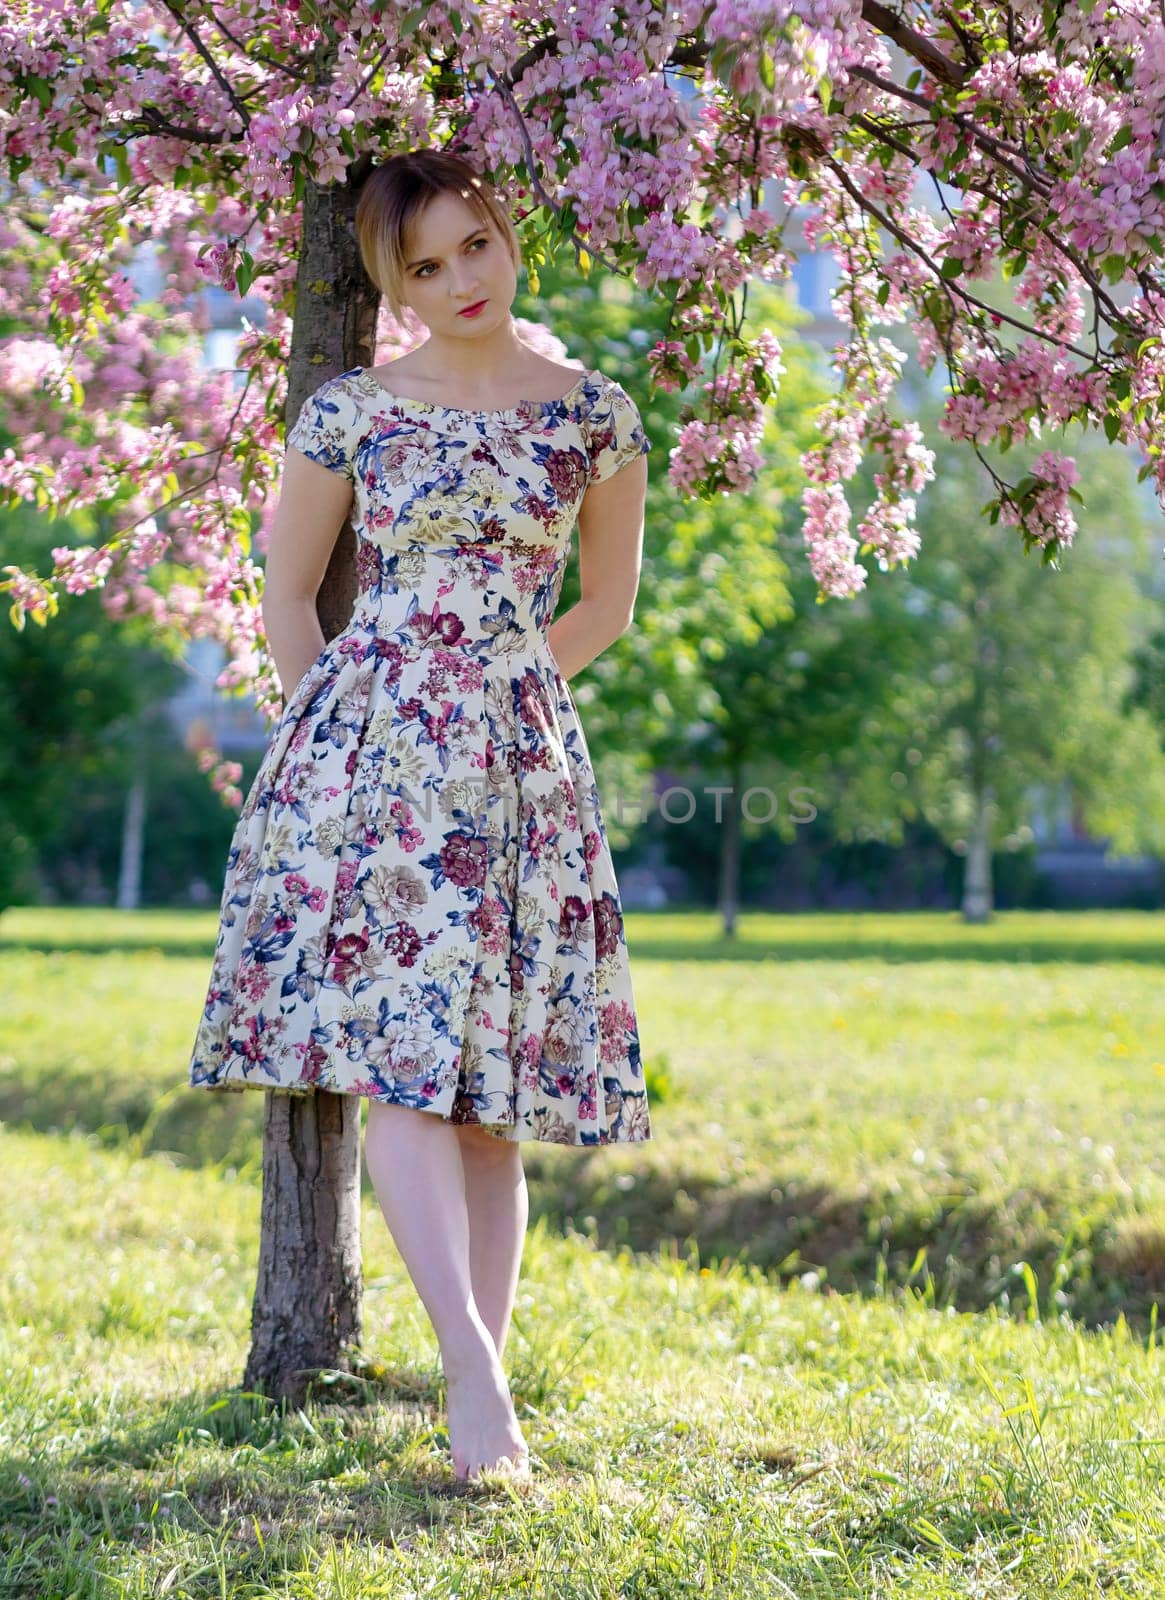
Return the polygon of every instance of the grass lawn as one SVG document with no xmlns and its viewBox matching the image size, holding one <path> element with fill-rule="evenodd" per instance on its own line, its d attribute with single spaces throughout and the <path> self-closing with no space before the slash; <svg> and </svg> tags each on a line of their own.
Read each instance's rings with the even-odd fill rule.
<svg viewBox="0 0 1165 1600">
<path fill-rule="evenodd" d="M 15 909 L 0 915 L 0 1175 L 7 1223 L 0 1246 L 0 1597 L 119 1597 L 649 1597 L 1159 1596 L 1165 1593 L 1165 1393 L 1157 1308 L 1165 1302 L 1165 926 L 1150 914 L 1006 915 L 980 930 L 943 915 L 745 916 L 733 942 L 705 915 L 631 914 L 627 923 L 656 1137 L 644 1146 L 586 1152 L 525 1145 L 532 1223 L 506 1362 L 535 1467 L 530 1485 L 456 1490 L 448 1461 L 436 1341 L 366 1185 L 364 1373 L 301 1411 L 271 1412 L 239 1390 L 254 1283 L 262 1096 L 189 1091 L 184 1076 L 215 935 L 214 914 Z"/>
</svg>

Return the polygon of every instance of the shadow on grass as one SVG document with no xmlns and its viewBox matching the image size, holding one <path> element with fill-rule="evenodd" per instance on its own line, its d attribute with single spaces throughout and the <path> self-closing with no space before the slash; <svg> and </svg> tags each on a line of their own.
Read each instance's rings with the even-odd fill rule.
<svg viewBox="0 0 1165 1600">
<path fill-rule="evenodd" d="M 435 1379 L 403 1372 L 376 1384 L 353 1378 L 327 1401 L 314 1393 L 302 1407 L 283 1407 L 237 1389 L 182 1394 L 74 1452 L 0 1457 L 0 1553 L 0 1583 L 6 1596 L 76 1595 L 88 1600 L 123 1593 L 128 1551 L 136 1553 L 143 1593 L 153 1556 L 163 1593 L 185 1555 L 181 1592 L 194 1600 L 244 1592 L 317 1568 L 330 1547 L 353 1539 L 407 1555 L 416 1538 L 431 1544 L 448 1527 L 450 1552 L 458 1538 L 450 1501 L 497 1499 L 500 1512 L 517 1512 L 508 1489 L 455 1481 L 441 1423 L 443 1399 Z M 983 1479 L 970 1495 L 935 1495 L 922 1483 L 903 1505 L 897 1480 L 863 1459 L 851 1468 L 867 1509 L 846 1524 L 853 1576 L 892 1553 L 925 1568 L 948 1563 L 943 1548 L 970 1549 L 988 1537 L 1016 1540 L 1043 1518 L 1037 1498 L 1022 1481 L 984 1500 Z M 780 1476 L 790 1494 L 825 1470 L 813 1445 L 728 1449 L 702 1426 L 660 1432 L 657 1465 L 644 1460 L 644 1477 L 683 1466 L 682 1456 L 717 1457 L 749 1482 Z M 461 1574 L 454 1591 L 472 1600 L 491 1600 L 495 1594 L 545 1596 L 548 1571 L 540 1557 L 535 1588 L 521 1571 L 520 1544 L 491 1569 L 480 1550 L 471 1576 Z M 539 1462 L 531 1488 L 564 1486 L 587 1466 Z M 763 1553 L 759 1581 L 771 1571 L 772 1548 L 742 1550 L 734 1593 L 748 1593 L 749 1561 Z M 364 1407 L 395 1401 L 397 1414 L 379 1434 L 361 1420 Z M 640 1520 L 636 1537 L 650 1558 L 655 1529 L 650 1519 Z M 804 1573 L 801 1553 L 793 1549 L 784 1568 L 791 1582 Z M 668 1593 L 669 1562 L 644 1593 Z M 587 1557 L 581 1549 L 563 1564 L 581 1574 Z M 512 1388 L 519 1409 L 525 1396 L 519 1379 Z M 638 1576 L 644 1575 L 639 1549 L 631 1554 Z M 926 1531 L 918 1529 L 919 1509 L 926 1509 Z M 760 1581 L 752 1593 L 773 1593 Z M 439 1449 L 423 1453 L 431 1436 Z"/>
<path fill-rule="evenodd" d="M 536 1150 L 527 1161 L 532 1203 L 553 1229 L 563 1231 L 585 1218 L 587 1235 L 598 1248 L 697 1254 L 698 1263 L 711 1269 L 736 1262 L 750 1264 L 771 1280 L 784 1282 L 810 1274 L 824 1291 L 892 1298 L 906 1293 L 934 1307 L 1049 1321 L 1065 1315 L 1086 1328 L 1108 1328 L 1121 1315 L 1139 1338 L 1155 1327 L 1165 1296 L 1165 1228 L 1148 1228 L 1129 1242 L 1119 1236 L 1116 1200 L 1033 1186 L 990 1198 L 944 1193 L 871 1191 L 856 1196 L 775 1172 L 762 1181 L 721 1183 L 674 1166 L 613 1175 L 601 1162 L 550 1171 L 552 1181 L 542 1185 L 543 1160 Z M 617 1176 L 635 1178 L 628 1188 L 615 1188 Z"/>
<path fill-rule="evenodd" d="M 1127 937 L 1101 929 L 1091 932 L 1078 925 L 1044 933 L 1009 932 L 1005 921 L 974 928 L 952 916 L 948 934 L 911 933 L 908 916 L 893 924 L 888 917 L 871 918 L 866 927 L 826 928 L 799 933 L 792 917 L 772 932 L 743 928 L 738 936 L 678 934 L 652 930 L 652 913 L 637 912 L 629 915 L 628 940 L 632 961 L 721 963 L 844 962 L 875 960 L 897 965 L 938 962 L 1038 965 L 1107 963 L 1165 964 L 1165 920 L 1159 935 L 1150 931 Z M 123 930 L 93 931 L 62 926 L 19 934 L 14 923 L 6 930 L 0 918 L 0 951 L 29 951 L 41 954 L 127 957 L 151 953 L 166 959 L 204 960 L 209 971 L 216 935 L 212 925 L 202 937 L 175 926 L 172 912 L 165 926 L 152 933 L 148 923 L 128 922 Z M 808 914 L 804 920 L 811 929 L 816 919 Z"/>
<path fill-rule="evenodd" d="M 442 1502 L 496 1495 L 488 1484 L 461 1485 L 452 1473 L 436 1378 L 406 1371 L 385 1373 L 379 1382 L 336 1374 L 337 1383 L 314 1392 L 303 1407 L 284 1407 L 239 1389 L 179 1394 L 123 1427 L 111 1429 L 72 1454 L 0 1457 L 0 1592 L 6 1597 L 123 1594 L 127 1545 L 145 1562 L 156 1551 L 159 1578 L 186 1551 L 189 1566 L 180 1591 L 193 1597 L 258 1592 L 262 1580 L 312 1568 L 322 1547 L 352 1538 L 408 1548 L 409 1535 L 443 1522 Z M 379 1430 L 357 1420 L 362 1409 L 389 1404 L 394 1412 Z M 437 1451 L 424 1451 L 430 1429 L 437 1440 Z"/>
<path fill-rule="evenodd" d="M 1122 940 L 1097 938 L 1087 943 L 1023 938 L 961 944 L 951 940 L 853 938 L 826 942 L 788 937 L 770 941 L 750 940 L 737 943 L 729 939 L 711 940 L 698 944 L 641 935 L 628 939 L 632 961 L 689 962 L 736 964 L 752 962 L 847 962 L 873 959 L 891 965 L 939 962 L 1036 965 L 1129 962 L 1140 964 L 1165 964 L 1165 929 L 1161 939 Z"/>
<path fill-rule="evenodd" d="M 208 978 L 215 944 L 213 930 L 209 937 L 179 936 L 169 933 L 163 938 L 150 936 L 147 930 L 130 932 L 123 936 L 70 936 L 65 931 L 37 936 L 19 936 L 14 933 L 5 933 L 0 921 L 0 953 L 23 951 L 45 954 L 92 956 L 131 956 L 151 953 L 167 959 L 206 959 Z"/>
<path fill-rule="evenodd" d="M 1045 1183 L 993 1195 L 952 1192 L 949 1176 L 940 1192 L 928 1192 L 922 1178 L 912 1190 L 874 1190 L 850 1195 L 779 1172 L 724 1182 L 684 1168 L 681 1155 L 649 1156 L 633 1171 L 610 1165 L 603 1150 L 584 1152 L 524 1145 L 532 1222 L 541 1216 L 555 1232 L 586 1231 L 597 1246 L 614 1251 L 624 1246 L 649 1255 L 695 1250 L 700 1265 L 747 1262 L 777 1283 L 813 1272 L 825 1290 L 883 1296 L 910 1292 L 937 1306 L 1027 1318 L 1034 1308 L 1047 1321 L 1063 1313 L 1087 1328 L 1110 1327 L 1120 1314 L 1140 1337 L 1154 1326 L 1154 1305 L 1165 1305 L 1165 1225 L 1122 1232 L 1117 1197 Z M 260 1180 L 264 1095 L 256 1091 L 213 1093 L 178 1084 L 161 1096 L 151 1096 L 137 1083 L 105 1084 L 97 1102 L 85 1073 L 61 1068 L 38 1080 L 33 1090 L 0 1079 L 0 1121 L 50 1136 L 75 1129 L 143 1157 L 162 1152 L 183 1166 Z M 361 1161 L 362 1193 L 373 1194 Z"/>
</svg>

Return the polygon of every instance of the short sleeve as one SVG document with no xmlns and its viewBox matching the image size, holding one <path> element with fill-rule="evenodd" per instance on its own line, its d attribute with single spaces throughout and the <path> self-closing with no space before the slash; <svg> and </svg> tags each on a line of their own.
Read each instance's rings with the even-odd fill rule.
<svg viewBox="0 0 1165 1600">
<path fill-rule="evenodd" d="M 357 407 L 341 375 L 326 381 L 304 400 L 294 424 L 287 433 L 286 447 L 293 446 L 309 458 L 332 471 L 354 478 L 353 460 L 355 455 Z"/>
<path fill-rule="evenodd" d="M 637 406 L 620 384 L 607 378 L 603 384 L 599 397 L 591 408 L 589 422 L 590 483 L 603 481 L 651 449 L 651 441 L 645 433 Z"/>
</svg>

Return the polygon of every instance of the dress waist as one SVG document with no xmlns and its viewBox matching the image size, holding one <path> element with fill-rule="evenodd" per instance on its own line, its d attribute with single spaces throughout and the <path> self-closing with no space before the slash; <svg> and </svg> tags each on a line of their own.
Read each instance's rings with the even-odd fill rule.
<svg viewBox="0 0 1165 1600">
<path fill-rule="evenodd" d="M 450 611 L 418 611 L 410 618 L 393 608 L 358 602 L 344 633 L 370 634 L 397 643 L 407 651 L 436 649 L 477 657 L 533 656 L 553 662 L 545 628 L 532 622 L 490 617 L 484 627 L 481 620 L 469 621 Z"/>
</svg>

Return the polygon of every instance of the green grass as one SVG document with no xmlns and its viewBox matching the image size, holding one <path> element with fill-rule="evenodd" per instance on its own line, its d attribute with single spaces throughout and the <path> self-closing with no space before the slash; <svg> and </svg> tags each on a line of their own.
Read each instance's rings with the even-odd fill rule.
<svg viewBox="0 0 1165 1600">
<path fill-rule="evenodd" d="M 185 1088 L 185 1068 L 214 943 L 214 915 L 14 909 L 0 917 L 6 1004 L 0 1011 L 0 1171 L 6 1224 L 0 1246 L 0 1597 L 97 1597 L 634 1596 L 931 1597 L 1165 1593 L 1165 1394 L 1156 1307 L 1165 1300 L 1165 927 L 1150 915 L 1006 916 L 979 930 L 942 915 L 745 917 L 733 942 L 704 915 L 634 915 L 627 919 L 656 1138 L 644 1146 L 588 1152 L 525 1146 L 532 1221 L 506 1363 L 536 1467 L 531 1486 L 456 1491 L 448 1461 L 436 1341 L 368 1190 L 364 1196 L 365 1370 L 282 1414 L 241 1393 L 257 1240 L 261 1094 L 217 1096 Z"/>
</svg>

